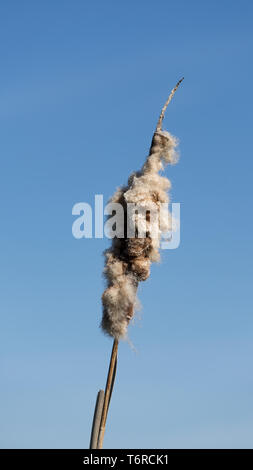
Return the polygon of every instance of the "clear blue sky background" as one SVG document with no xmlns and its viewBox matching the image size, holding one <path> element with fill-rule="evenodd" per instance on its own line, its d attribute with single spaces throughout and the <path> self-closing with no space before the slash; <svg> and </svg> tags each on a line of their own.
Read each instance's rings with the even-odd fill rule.
<svg viewBox="0 0 253 470">
<path fill-rule="evenodd" d="M 178 165 L 165 171 L 172 182 L 172 201 L 181 203 L 181 246 L 175 251 L 162 251 L 162 264 L 153 266 L 151 278 L 140 286 L 139 295 L 143 307 L 141 316 L 129 330 L 136 352 L 126 342 L 120 345 L 117 377 L 109 415 L 104 447 L 111 448 L 253 447 L 252 298 L 252 25 L 252 1 L 106 1 L 9 1 L 0 4 L 0 147 L 1 161 L 0 184 L 1 223 L 0 304 L 1 313 L 0 446 L 11 448 L 87 448 L 97 390 L 104 387 L 112 342 L 100 332 L 103 257 L 102 252 L 109 244 L 108 240 L 75 240 L 72 235 L 72 206 L 80 200 L 94 205 L 94 194 L 103 194 L 106 200 L 134 169 L 138 169 L 144 161 L 160 109 L 176 81 L 183 75 L 185 80 L 168 109 L 164 127 L 180 138 L 181 159 Z"/>
</svg>

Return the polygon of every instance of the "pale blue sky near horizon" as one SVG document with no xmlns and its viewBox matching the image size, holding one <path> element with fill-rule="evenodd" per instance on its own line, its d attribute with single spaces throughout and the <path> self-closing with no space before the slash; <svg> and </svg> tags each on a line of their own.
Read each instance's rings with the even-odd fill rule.
<svg viewBox="0 0 253 470">
<path fill-rule="evenodd" d="M 1 319 L 0 342 L 0 448 L 88 448 L 97 390 L 104 387 L 112 342 L 100 332 L 103 257 L 101 252 L 110 245 L 107 239 L 75 240 L 72 235 L 72 207 L 77 202 L 88 202 L 94 207 L 94 194 L 103 194 L 106 201 L 133 170 L 140 168 L 147 154 L 157 118 L 170 90 L 182 75 L 185 79 L 167 111 L 163 127 L 179 138 L 180 159 L 177 165 L 165 170 L 172 183 L 171 199 L 181 204 L 181 244 L 177 250 L 163 250 L 161 264 L 152 266 L 151 278 L 140 286 L 138 295 L 143 308 L 128 331 L 133 348 L 125 341 L 120 344 L 117 376 L 109 413 L 104 448 L 253 448 L 252 291 L 252 84 L 252 28 L 253 4 L 249 1 L 137 1 L 17 1 L 11 0 L 0 4 L 0 149 L 1 161 L 0 184 L 1 224 L 0 303 Z"/>
</svg>

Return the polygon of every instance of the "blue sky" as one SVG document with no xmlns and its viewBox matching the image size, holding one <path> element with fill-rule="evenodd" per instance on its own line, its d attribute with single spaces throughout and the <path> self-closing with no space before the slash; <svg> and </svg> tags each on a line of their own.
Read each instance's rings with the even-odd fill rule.
<svg viewBox="0 0 253 470">
<path fill-rule="evenodd" d="M 94 203 L 94 194 L 104 194 L 105 201 L 134 169 L 139 169 L 145 158 L 160 110 L 170 90 L 182 75 L 186 78 L 167 111 L 164 127 L 179 138 L 181 156 L 178 165 L 167 169 L 165 174 L 172 180 L 172 202 L 181 202 L 181 246 L 176 250 L 163 250 L 161 264 L 153 266 L 151 278 L 140 286 L 139 295 L 143 310 L 129 332 L 135 351 L 126 343 L 120 344 L 117 378 L 108 419 L 104 448 L 144 448 L 253 447 L 252 299 L 252 84 L 252 1 L 206 1 L 92 1 L 9 1 L 0 4 L 0 144 L 1 166 L 0 178 L 1 228 L 0 300 L 1 322 L 0 344 L 1 360 L 0 390 L 1 402 L 0 447 L 5 448 L 87 448 L 97 390 L 104 387 L 112 342 L 100 332 L 103 257 L 102 252 L 109 244 L 107 239 L 75 240 L 72 235 L 72 207 L 77 202 Z"/>
</svg>

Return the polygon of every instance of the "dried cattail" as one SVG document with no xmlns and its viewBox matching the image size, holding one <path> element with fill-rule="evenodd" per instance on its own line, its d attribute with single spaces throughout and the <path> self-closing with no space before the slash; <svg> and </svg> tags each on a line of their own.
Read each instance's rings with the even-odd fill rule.
<svg viewBox="0 0 253 470">
<path fill-rule="evenodd" d="M 152 141 L 148 157 L 141 170 L 132 174 L 129 178 L 128 185 L 118 189 L 110 201 L 122 204 L 124 212 L 124 238 L 113 238 L 111 249 L 105 251 L 105 267 L 104 274 L 107 281 L 107 287 L 102 296 L 103 314 L 101 325 L 104 332 L 118 340 L 126 336 L 128 324 L 133 317 L 137 302 L 136 298 L 138 283 L 147 279 L 150 274 L 150 264 L 159 260 L 159 245 L 161 234 L 168 221 L 160 213 L 161 204 L 169 202 L 168 191 L 171 185 L 168 179 L 160 174 L 165 164 L 174 164 L 177 160 L 177 139 L 166 131 L 162 131 L 162 123 L 166 109 L 180 83 L 184 79 L 181 79 L 172 91 L 161 112 Z M 125 223 L 131 223 L 135 226 L 137 216 L 135 212 L 129 216 L 127 209 L 129 204 L 135 204 L 142 209 L 138 215 L 138 230 L 143 229 L 145 236 L 141 236 L 136 232 L 134 237 L 129 237 Z M 155 214 L 160 214 L 158 226 Z"/>
<path fill-rule="evenodd" d="M 161 112 L 152 141 L 148 157 L 141 170 L 132 174 L 129 178 L 127 186 L 118 189 L 111 199 L 111 203 L 120 203 L 123 209 L 124 220 L 123 237 L 114 237 L 111 248 L 105 251 L 105 265 L 104 274 L 107 281 L 107 287 L 102 295 L 103 311 L 101 326 L 103 331 L 114 338 L 105 391 L 100 390 L 96 404 L 91 435 L 90 448 L 101 449 L 103 444 L 107 415 L 116 372 L 118 345 L 119 339 L 126 336 L 128 324 L 133 317 L 137 302 L 136 298 L 138 283 L 145 280 L 149 277 L 151 263 L 159 260 L 159 248 L 161 232 L 168 228 L 168 213 L 163 208 L 162 203 L 169 203 L 168 191 L 171 187 L 169 180 L 158 173 L 163 169 L 163 164 L 176 162 L 177 158 L 176 148 L 177 140 L 170 134 L 162 129 L 162 123 L 166 109 L 182 79 L 181 79 L 172 91 Z M 138 215 L 135 210 L 128 212 L 129 205 L 137 204 Z M 129 236 L 128 223 L 134 230 L 134 236 Z M 157 213 L 159 213 L 159 228 L 157 229 Z"/>
</svg>

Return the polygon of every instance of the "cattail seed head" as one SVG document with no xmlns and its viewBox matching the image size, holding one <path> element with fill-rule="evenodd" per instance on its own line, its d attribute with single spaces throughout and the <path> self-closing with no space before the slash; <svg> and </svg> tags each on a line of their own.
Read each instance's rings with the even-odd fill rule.
<svg viewBox="0 0 253 470">
<path fill-rule="evenodd" d="M 171 220 L 167 212 L 161 211 L 161 204 L 169 202 L 168 191 L 171 186 L 170 181 L 160 174 L 165 164 L 172 164 L 176 163 L 178 156 L 176 149 L 178 143 L 176 138 L 166 131 L 161 131 L 162 122 L 166 108 L 181 81 L 181 79 L 171 93 L 161 113 L 151 144 L 149 154 L 141 170 L 131 174 L 128 180 L 128 185 L 118 189 L 109 201 L 120 203 L 124 211 L 124 221 L 134 223 L 139 218 L 138 230 L 142 230 L 145 236 L 138 237 L 137 231 L 134 237 L 128 237 L 125 227 L 123 238 L 114 238 L 110 249 L 105 251 L 105 266 L 104 273 L 107 283 L 107 287 L 102 296 L 103 314 L 101 325 L 104 332 L 118 340 L 126 336 L 129 322 L 133 317 L 137 302 L 136 298 L 138 283 L 147 279 L 150 274 L 150 266 L 152 262 L 156 262 L 160 260 L 159 248 L 161 233 L 170 226 Z M 136 204 L 141 210 L 137 217 L 135 213 L 128 215 L 128 204 Z M 158 223 L 155 213 L 160 216 Z"/>
</svg>

